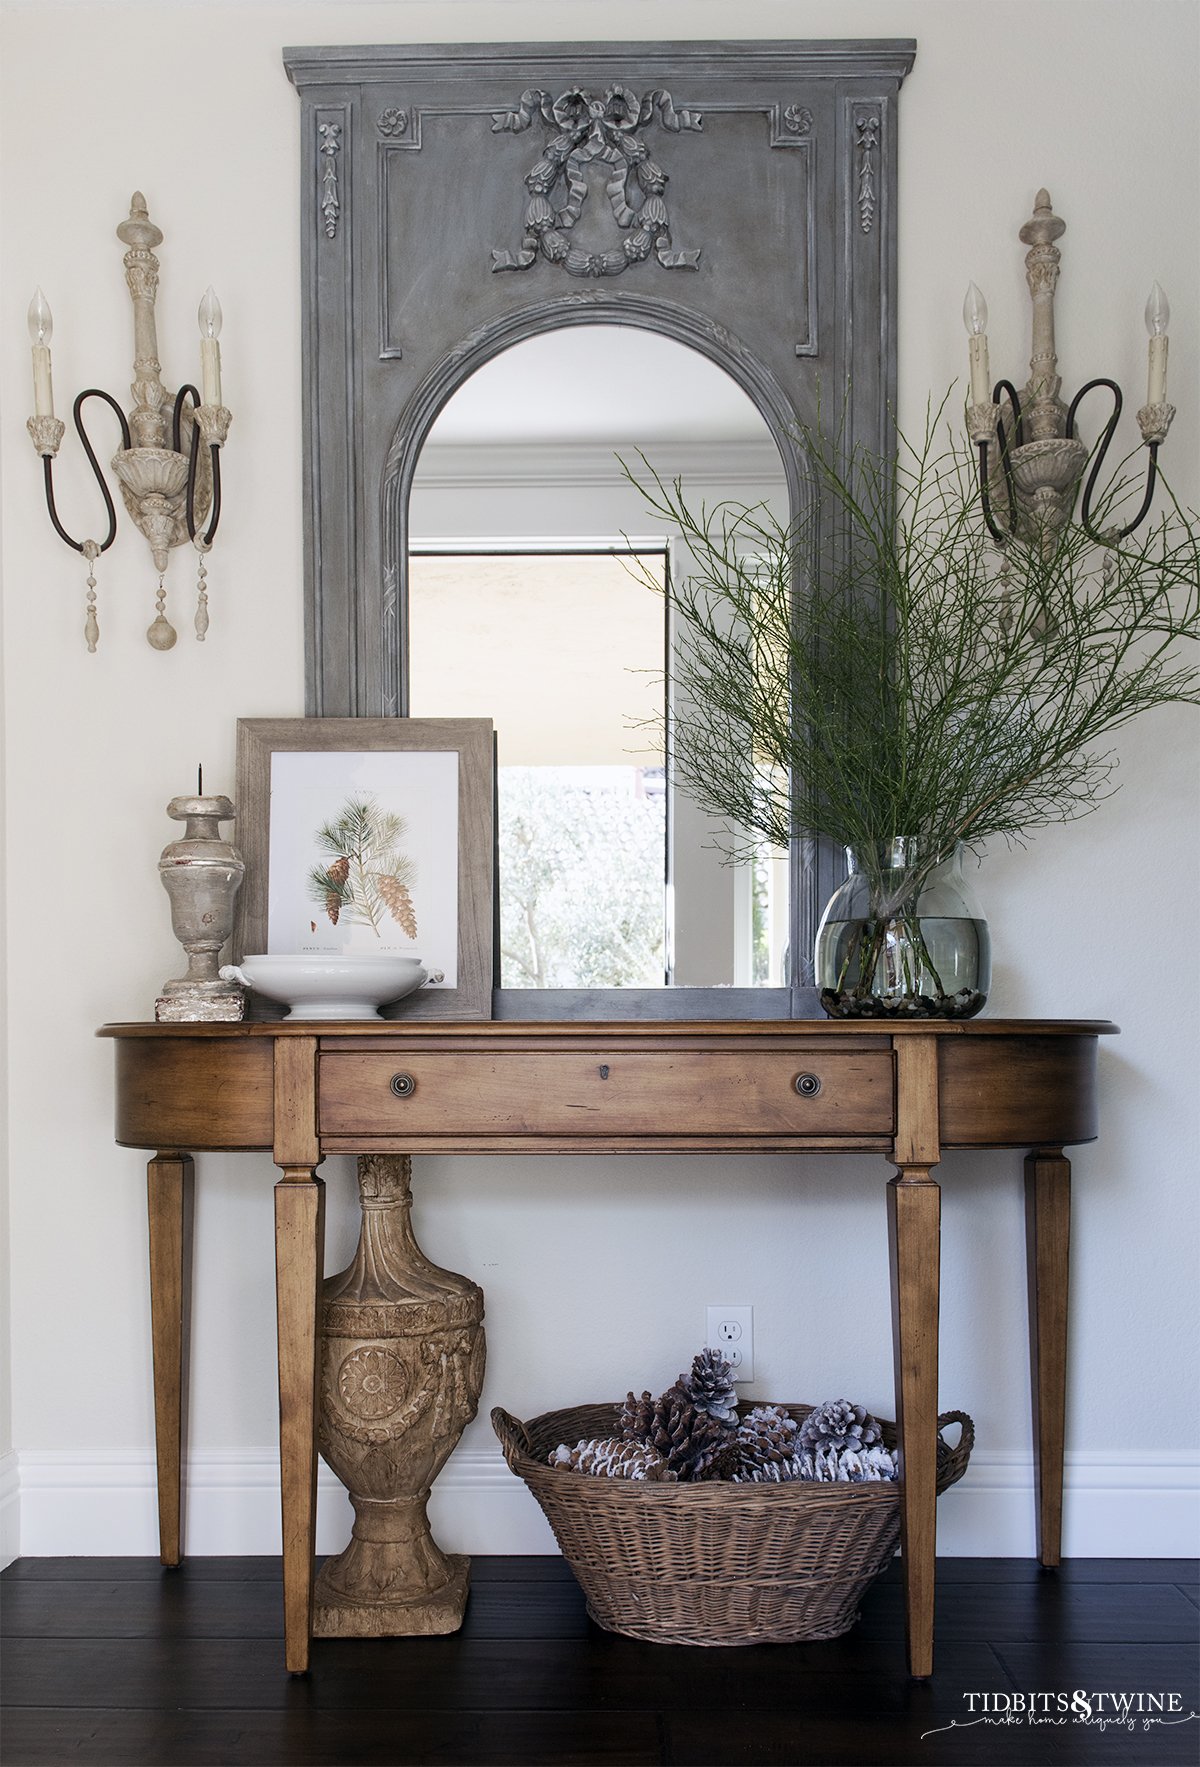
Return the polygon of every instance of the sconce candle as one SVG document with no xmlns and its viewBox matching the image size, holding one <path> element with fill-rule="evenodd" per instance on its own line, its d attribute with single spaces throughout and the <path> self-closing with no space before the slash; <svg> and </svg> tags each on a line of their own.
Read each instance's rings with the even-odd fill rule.
<svg viewBox="0 0 1200 1767">
<path fill-rule="evenodd" d="M 218 341 L 222 322 L 222 309 L 211 285 L 207 289 L 198 309 L 198 320 L 201 338 L 201 390 L 202 402 L 205 406 L 219 407 L 221 403 L 220 349 Z"/>
<path fill-rule="evenodd" d="M 1153 286 L 1146 304 L 1145 321 L 1149 337 L 1149 349 L 1147 405 L 1152 406 L 1164 403 L 1166 395 L 1166 377 L 1168 350 L 1167 330 L 1170 317 L 1170 307 L 1165 293 L 1156 281 Z"/>
<path fill-rule="evenodd" d="M 37 417 L 50 417 L 54 416 L 53 403 L 51 359 L 49 345 L 53 328 L 52 314 L 40 285 L 36 290 L 28 310 L 28 325 L 32 348 L 35 412 Z"/>
<path fill-rule="evenodd" d="M 970 393 L 972 406 L 987 404 L 991 398 L 991 383 L 988 346 L 986 334 L 987 305 L 980 289 L 971 281 L 964 301 L 963 318 L 969 337 Z"/>
</svg>

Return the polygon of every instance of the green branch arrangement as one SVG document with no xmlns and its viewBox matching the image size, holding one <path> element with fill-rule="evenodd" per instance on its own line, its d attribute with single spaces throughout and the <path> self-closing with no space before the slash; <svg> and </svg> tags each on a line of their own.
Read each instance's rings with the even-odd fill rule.
<svg viewBox="0 0 1200 1767">
<path fill-rule="evenodd" d="M 940 441 L 946 400 L 915 443 L 901 435 L 895 459 L 845 448 L 817 425 L 801 431 L 812 474 L 812 499 L 791 527 L 782 527 L 764 505 L 688 506 L 679 481 L 665 482 L 642 455 L 642 474 L 623 468 L 653 513 L 681 534 L 693 558 L 692 572 L 665 590 L 674 619 L 676 704 L 672 733 L 677 778 L 704 811 L 726 824 L 731 858 L 759 839 L 781 845 L 797 834 L 829 837 L 853 850 L 870 883 L 872 913 L 880 928 L 910 912 L 926 878 L 959 848 L 1089 814 L 1115 787 L 1110 737 L 1156 705 L 1200 702 L 1200 686 L 1183 650 L 1200 636 L 1200 523 L 1169 496 L 1165 513 L 1134 535 L 1097 547 L 1074 522 L 996 547 L 981 522 L 973 458 L 968 447 Z M 1117 479 L 1094 526 L 1115 531 L 1131 487 Z M 896 840 L 906 842 L 907 862 L 895 864 Z"/>
<path fill-rule="evenodd" d="M 398 849 L 407 829 L 403 818 L 380 809 L 373 796 L 348 800 L 336 818 L 316 831 L 316 844 L 331 856 L 329 864 L 312 868 L 308 880 L 309 894 L 336 927 L 344 914 L 349 921 L 369 925 L 379 939 L 389 919 L 398 924 L 409 939 L 417 939 L 417 923 L 410 889 L 415 876 L 415 863 Z"/>
<path fill-rule="evenodd" d="M 666 484 L 642 457 L 649 481 L 627 473 L 653 512 L 681 532 L 695 561 L 694 573 L 665 590 L 675 618 L 678 710 L 672 732 L 678 777 L 705 810 L 764 840 L 783 845 L 796 833 L 831 836 L 863 857 L 903 836 L 917 843 L 929 870 L 966 844 L 1088 814 L 1112 789 L 1113 757 L 1104 740 L 1147 709 L 1172 702 L 1200 703 L 1200 682 L 1181 657 L 1181 646 L 1200 637 L 1200 523 L 1175 503 L 1143 534 L 1098 549 L 1075 524 L 1028 544 L 1014 538 L 1001 555 L 981 526 L 971 455 L 963 448 L 936 449 L 940 409 L 916 446 L 901 438 L 895 462 L 858 449 L 848 459 L 818 428 L 803 431 L 817 494 L 793 526 L 785 529 L 764 506 L 687 507 L 679 481 Z M 1124 487 L 1109 494 L 1107 519 L 1111 524 Z"/>
</svg>

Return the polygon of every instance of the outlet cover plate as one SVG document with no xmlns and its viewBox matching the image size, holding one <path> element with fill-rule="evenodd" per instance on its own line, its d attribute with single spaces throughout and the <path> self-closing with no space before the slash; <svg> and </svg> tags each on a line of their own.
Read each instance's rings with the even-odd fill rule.
<svg viewBox="0 0 1200 1767">
<path fill-rule="evenodd" d="M 748 1383 L 754 1381 L 753 1307 L 749 1304 L 709 1304 L 706 1309 L 707 1320 L 705 1346 L 720 1350 L 732 1364 L 734 1383 Z"/>
</svg>

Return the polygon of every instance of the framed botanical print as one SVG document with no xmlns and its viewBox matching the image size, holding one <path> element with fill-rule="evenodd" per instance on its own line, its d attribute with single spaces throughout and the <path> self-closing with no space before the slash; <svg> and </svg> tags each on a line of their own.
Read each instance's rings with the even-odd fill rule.
<svg viewBox="0 0 1200 1767">
<path fill-rule="evenodd" d="M 246 864 L 234 935 L 237 953 L 406 956 L 416 958 L 430 973 L 429 983 L 403 1001 L 404 1018 L 489 1018 L 493 983 L 494 764 L 492 724 L 485 719 L 239 719 L 237 754 L 237 839 Z"/>
</svg>

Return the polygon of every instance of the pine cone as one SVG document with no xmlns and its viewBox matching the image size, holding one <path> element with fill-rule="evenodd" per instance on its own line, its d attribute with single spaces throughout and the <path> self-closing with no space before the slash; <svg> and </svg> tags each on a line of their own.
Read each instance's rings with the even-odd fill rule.
<svg viewBox="0 0 1200 1767">
<path fill-rule="evenodd" d="M 892 1451 L 880 1443 L 861 1450 L 844 1450 L 838 1457 L 838 1478 L 853 1483 L 860 1483 L 896 1480 L 898 1471 L 896 1457 Z"/>
<path fill-rule="evenodd" d="M 333 885 L 339 889 L 346 883 L 349 872 L 349 859 L 343 856 L 338 858 L 328 867 L 327 875 Z"/>
<path fill-rule="evenodd" d="M 414 941 L 417 937 L 417 922 L 410 892 L 405 884 L 397 877 L 384 873 L 378 873 L 375 878 L 379 896 L 407 936 Z"/>
<path fill-rule="evenodd" d="M 562 1443 L 548 1457 L 549 1465 L 594 1476 L 660 1482 L 672 1482 L 675 1477 L 655 1450 L 642 1443 L 611 1437 L 579 1441 L 573 1449 Z"/>
<path fill-rule="evenodd" d="M 766 1476 L 773 1477 L 788 1476 L 777 1471 L 768 1473 L 769 1468 L 780 1468 L 794 1457 L 797 1449 L 797 1424 L 789 1414 L 774 1406 L 754 1408 L 742 1421 L 735 1437 L 736 1455 L 735 1469 L 731 1476 L 740 1482 L 756 1481 Z"/>
<path fill-rule="evenodd" d="M 881 1443 L 880 1425 L 863 1407 L 846 1400 L 830 1400 L 817 1407 L 806 1416 L 800 1426 L 799 1437 L 800 1445 L 815 1451 L 827 1448 L 837 1452 L 847 1449 L 857 1452 Z"/>
<path fill-rule="evenodd" d="M 803 1451 L 797 1455 L 751 1467 L 742 1462 L 744 1469 L 734 1475 L 735 1482 L 775 1483 L 790 1482 L 811 1478 L 812 1457 Z"/>
<path fill-rule="evenodd" d="M 620 1415 L 621 1434 L 625 1440 L 648 1442 L 653 1427 L 654 1409 L 655 1402 L 648 1390 L 644 1390 L 639 1398 L 630 1390 Z"/>
<path fill-rule="evenodd" d="M 689 1374 L 678 1376 L 677 1385 L 689 1394 L 696 1407 L 723 1422 L 737 1422 L 737 1397 L 730 1364 L 718 1349 L 704 1348 L 694 1357 Z"/>
<path fill-rule="evenodd" d="M 693 1479 L 737 1481 L 740 1464 L 740 1452 L 736 1435 L 729 1437 L 699 1461 L 693 1475 Z"/>
<path fill-rule="evenodd" d="M 337 892 L 332 890 L 327 893 L 325 900 L 326 911 L 331 922 L 335 927 L 338 923 L 341 904 L 341 897 Z"/>
<path fill-rule="evenodd" d="M 713 1456 L 729 1439 L 729 1427 L 697 1408 L 683 1388 L 675 1384 L 654 1401 L 651 1424 L 648 1440 L 680 1480 L 701 1478 Z"/>
</svg>

